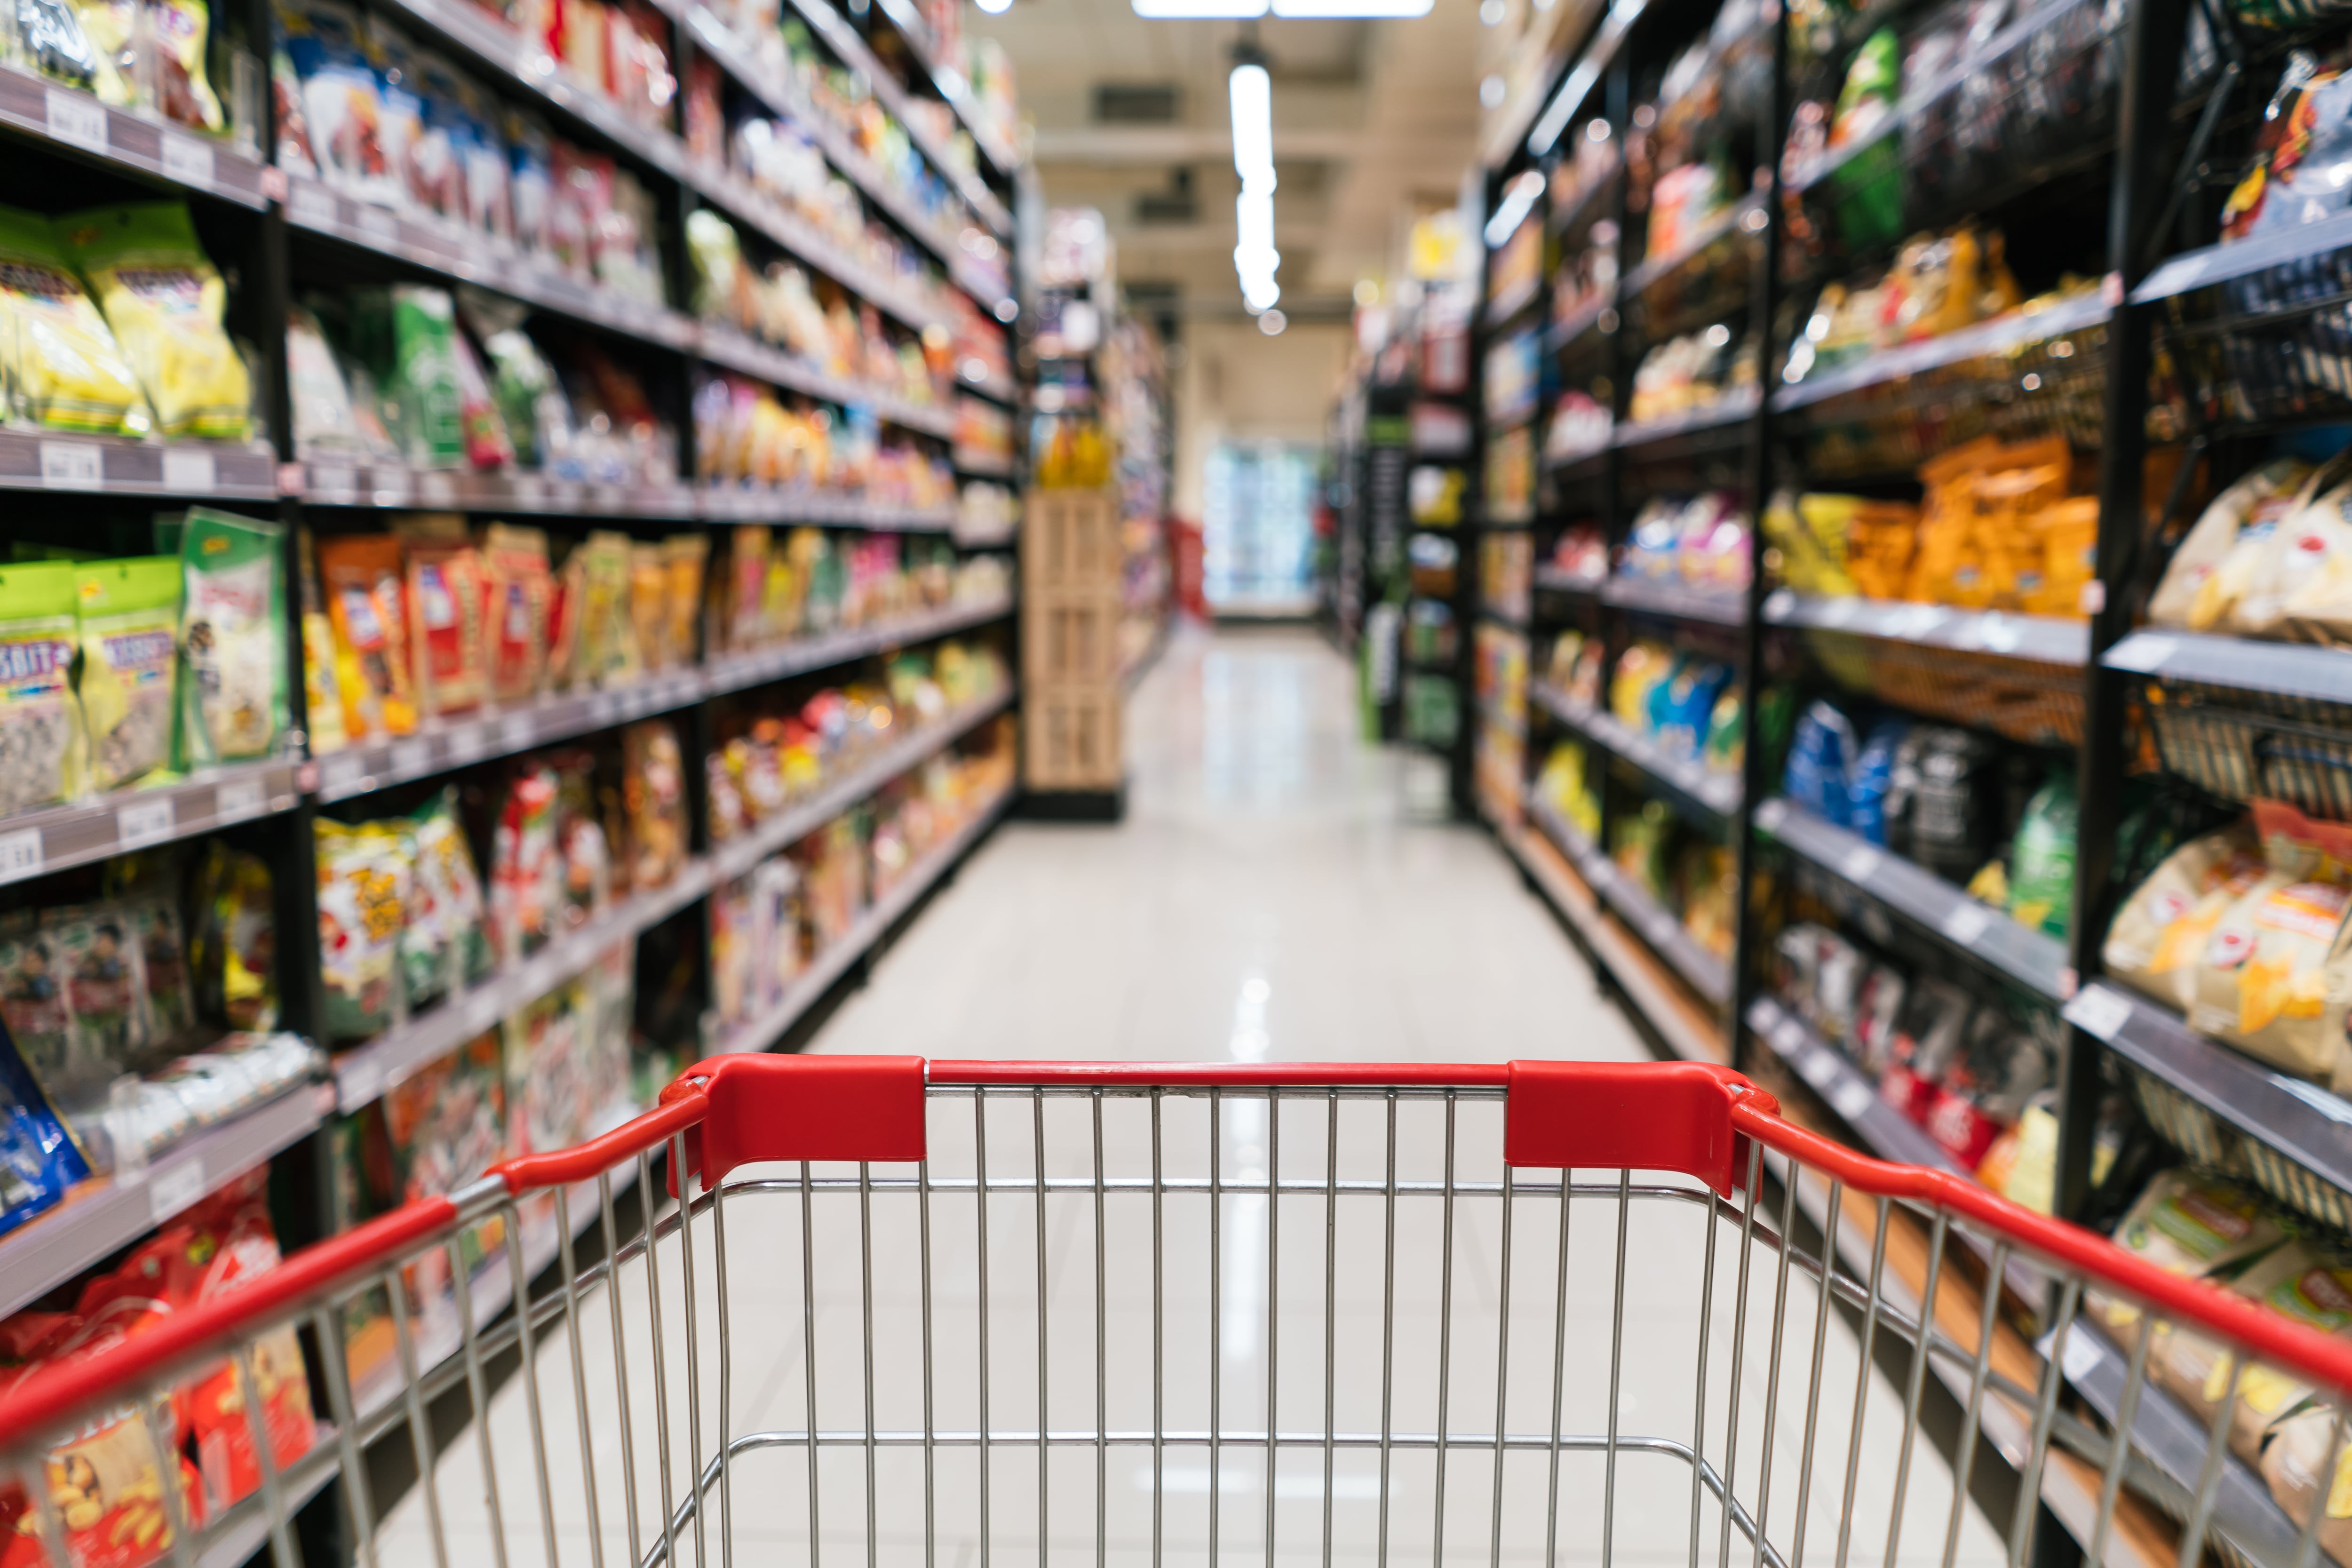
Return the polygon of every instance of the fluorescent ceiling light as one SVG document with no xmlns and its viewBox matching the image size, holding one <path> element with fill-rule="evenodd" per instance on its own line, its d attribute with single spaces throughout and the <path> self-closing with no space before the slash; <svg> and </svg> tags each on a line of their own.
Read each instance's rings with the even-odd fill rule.
<svg viewBox="0 0 2352 1568">
<path fill-rule="evenodd" d="M 1530 170 L 1523 173 L 1507 185 L 1502 201 L 1484 229 L 1484 237 L 1488 249 L 1499 248 L 1514 234 L 1528 216 L 1545 184 L 1545 177 L 1539 171 Z"/>
<path fill-rule="evenodd" d="M 1234 67 L 1228 80 L 1234 165 L 1246 191 L 1262 187 L 1269 195 L 1276 186 L 1271 132 L 1270 78 L 1264 65 L 1247 62 Z"/>
<path fill-rule="evenodd" d="M 1133 0 L 1133 13 L 1144 19 L 1245 19 L 1264 16 L 1266 11 L 1266 0 Z"/>
<path fill-rule="evenodd" d="M 1433 0 L 1273 0 L 1273 14 L 1277 17 L 1328 19 L 1389 18 L 1412 18 L 1429 15 Z"/>
</svg>

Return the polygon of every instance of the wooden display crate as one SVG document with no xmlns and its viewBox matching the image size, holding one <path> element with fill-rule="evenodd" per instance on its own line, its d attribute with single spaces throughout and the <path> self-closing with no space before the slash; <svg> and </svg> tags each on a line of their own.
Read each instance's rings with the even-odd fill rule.
<svg viewBox="0 0 2352 1568">
<path fill-rule="evenodd" d="M 1117 682 L 1120 670 L 1119 628 L 1122 613 L 1122 598 L 1115 585 L 1108 588 L 1035 590 L 1024 595 L 1022 607 L 1023 673 L 1024 683 L 1034 690 L 1043 685 L 1099 685 Z"/>
<path fill-rule="evenodd" d="M 1044 685 L 1028 687 L 1024 695 L 1024 784 L 1034 792 L 1104 792 L 1118 790 L 1124 781 L 1120 683 L 1116 679 L 1090 685 Z"/>
<path fill-rule="evenodd" d="M 1124 564 L 1120 510 L 1117 492 L 1101 489 L 1065 490 L 1040 489 L 1028 492 L 1021 552 L 1024 595 L 1061 589 L 1116 588 L 1123 577 Z"/>
</svg>

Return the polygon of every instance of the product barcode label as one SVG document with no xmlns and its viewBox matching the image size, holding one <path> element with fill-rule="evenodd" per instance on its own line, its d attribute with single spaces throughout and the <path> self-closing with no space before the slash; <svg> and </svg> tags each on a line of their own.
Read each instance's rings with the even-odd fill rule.
<svg viewBox="0 0 2352 1568">
<path fill-rule="evenodd" d="M 28 828 L 0 835 L 0 882 L 11 881 L 39 874 L 44 863 L 44 851 L 41 829 Z"/>
<path fill-rule="evenodd" d="M 99 489 L 103 484 L 103 449 L 93 443 L 46 439 L 40 443 L 41 482 L 50 489 Z"/>
<path fill-rule="evenodd" d="M 2063 1010 L 2063 1016 L 2073 1024 L 2103 1041 L 2110 1041 L 2131 1016 L 2131 1005 L 2125 997 L 2103 986 L 2095 985 L 2078 993 Z"/>
<path fill-rule="evenodd" d="M 165 448 L 163 457 L 163 477 L 165 489 L 176 492 L 194 494 L 210 493 L 218 482 L 214 453 L 198 447 L 172 446 Z"/>
<path fill-rule="evenodd" d="M 1990 912 L 1982 906 L 1972 901 L 1955 904 L 1939 922 L 1939 929 L 1948 939 L 1963 945 L 1972 942 L 1984 932 L 1990 922 Z"/>
<path fill-rule="evenodd" d="M 117 839 L 120 848 L 128 849 L 169 839 L 176 828 L 175 803 L 169 795 L 125 805 L 116 811 Z"/>
<path fill-rule="evenodd" d="M 225 823 L 241 820 L 260 814 L 267 801 L 265 781 L 258 777 L 224 782 L 215 788 L 215 816 L 216 820 Z"/>
<path fill-rule="evenodd" d="M 58 87 L 49 87 L 46 92 L 47 131 L 54 139 L 101 153 L 110 151 L 108 115 L 104 106 L 90 97 Z"/>
<path fill-rule="evenodd" d="M 160 136 L 162 169 L 166 177 L 184 184 L 209 190 L 215 180 L 215 158 L 212 147 L 191 137 L 167 132 Z"/>
<path fill-rule="evenodd" d="M 151 1220 L 158 1226 L 186 1209 L 204 1197 L 206 1189 L 205 1175 L 201 1157 L 190 1156 L 154 1172 L 149 1181 Z"/>
</svg>

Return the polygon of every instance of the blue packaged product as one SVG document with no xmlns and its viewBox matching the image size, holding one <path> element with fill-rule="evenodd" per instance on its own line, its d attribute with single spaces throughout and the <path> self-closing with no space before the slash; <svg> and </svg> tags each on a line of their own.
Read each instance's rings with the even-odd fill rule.
<svg viewBox="0 0 2352 1568">
<path fill-rule="evenodd" d="M 1897 750 L 1909 727 L 1900 720 L 1883 721 L 1873 729 L 1855 757 L 1848 777 L 1846 826 L 1872 843 L 1884 847 L 1887 842 L 1886 804 Z"/>
<path fill-rule="evenodd" d="M 1798 721 L 1786 764 L 1784 791 L 1790 800 L 1828 822 L 1842 826 L 1848 823 L 1848 769 L 1856 751 L 1854 729 L 1847 716 L 1827 701 L 1816 700 L 1809 705 Z"/>
<path fill-rule="evenodd" d="M 1661 745 L 1675 757 L 1696 759 L 1708 731 L 1716 701 L 1728 681 L 1729 670 L 1725 665 L 1692 659 L 1685 663 L 1669 684 L 1669 709 L 1658 730 Z"/>
<path fill-rule="evenodd" d="M 91 1174 L 87 1161 L 17 1053 L 5 1023 L 0 1021 L 0 1234 L 7 1233 L 59 1203 L 70 1188 Z"/>
<path fill-rule="evenodd" d="M 1675 694 L 1678 685 L 1694 667 L 1696 663 L 1688 654 L 1675 653 L 1663 678 L 1656 681 L 1645 694 L 1643 713 L 1643 728 L 1653 738 L 1661 735 L 1673 720 L 1677 705 Z"/>
</svg>

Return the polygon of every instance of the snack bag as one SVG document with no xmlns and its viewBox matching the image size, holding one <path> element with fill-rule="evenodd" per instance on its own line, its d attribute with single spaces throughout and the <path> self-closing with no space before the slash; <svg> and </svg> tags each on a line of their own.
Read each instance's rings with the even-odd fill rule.
<svg viewBox="0 0 2352 1568">
<path fill-rule="evenodd" d="M 89 746 L 89 777 L 94 787 L 106 791 L 131 784 L 170 763 L 182 572 L 177 557 L 152 556 L 82 566 L 76 573 L 83 665 L 79 688 Z"/>
<path fill-rule="evenodd" d="M 2221 217 L 2224 243 L 2323 220 L 2346 210 L 2346 164 L 2352 155 L 2346 135 L 2347 119 L 2352 119 L 2352 84 L 2336 67 L 2326 67 L 2308 50 L 2293 52 L 2267 110 L 2249 164 L 2230 195 Z"/>
<path fill-rule="evenodd" d="M 230 850 L 217 839 L 212 839 L 197 868 L 191 899 L 194 921 L 189 949 L 195 1011 L 204 1018 L 236 1029 L 267 1031 L 276 1026 L 277 1004 L 274 987 L 274 906 L 268 868 L 255 856 Z"/>
<path fill-rule="evenodd" d="M 185 206 L 172 201 L 87 210 L 56 220 L 56 230 L 86 280 L 151 407 L 158 434 L 241 441 L 252 435 L 252 391 L 247 367 L 225 330 L 226 284 L 202 250 Z"/>
<path fill-rule="evenodd" d="M 187 512 L 182 533 L 183 584 L 180 641 L 183 663 L 175 745 L 176 764 L 183 769 L 269 756 L 275 752 L 289 722 L 283 627 L 286 624 L 282 554 L 283 525 L 195 508 Z"/>
<path fill-rule="evenodd" d="M 2311 1395 L 2313 1390 L 2290 1374 L 2256 1361 L 2237 1373 L 2232 1352 L 2192 1329 L 2176 1327 L 2150 1370 L 2156 1379 L 2192 1409 L 2201 1428 L 2210 1426 L 2235 1373 L 2239 1379 L 2229 1438 L 2231 1448 L 2251 1464 L 2259 1461 L 2264 1434 L 2273 1421 Z M 2289 1240 L 2249 1267 L 2230 1284 L 2230 1289 L 2286 1318 L 2329 1334 L 2352 1331 L 2352 1258 L 2300 1237 Z"/>
<path fill-rule="evenodd" d="M 669 627 L 667 568 L 660 544 L 640 542 L 630 546 L 627 612 L 633 640 L 646 669 L 666 668 L 674 660 L 668 646 Z"/>
<path fill-rule="evenodd" d="M 2255 801 L 2252 814 L 2268 871 L 2217 920 L 2191 976 L 2189 1022 L 2293 1074 L 2323 1079 L 2340 1069 L 2345 1010 L 2352 1002 L 2352 956 L 2347 953 L 2346 919 L 2352 899 L 2352 826 L 2314 821 L 2284 802 Z"/>
<path fill-rule="evenodd" d="M 542 531 L 496 522 L 486 531 L 482 552 L 484 609 L 482 617 L 488 690 L 491 700 L 502 703 L 526 700 L 537 695 L 545 678 L 550 611 L 554 587 Z"/>
<path fill-rule="evenodd" d="M 500 963 L 510 963 L 539 950 L 555 934 L 564 897 L 563 873 L 557 835 L 558 777 L 543 763 L 519 765 L 509 783 L 495 819 L 488 895 L 493 940 Z"/>
<path fill-rule="evenodd" d="M 2186 1010 L 2193 994 L 2192 968 L 2221 915 L 2270 873 L 2250 824 L 2240 824 L 2181 845 L 2126 900 L 2112 923 L 2101 955 L 2106 973 L 2160 1000 Z"/>
<path fill-rule="evenodd" d="M 2030 929 L 2038 928 L 2051 935 L 2064 937 L 2070 923 L 2074 877 L 2078 809 L 2072 775 L 2058 770 L 2028 803 L 2014 838 L 2009 903 L 2011 917 Z"/>
<path fill-rule="evenodd" d="M 262 1166 L 209 1198 L 170 1232 L 184 1238 L 174 1271 L 186 1274 L 185 1304 L 198 1306 L 248 1285 L 279 1263 L 281 1256 L 266 1203 L 268 1166 Z M 200 1469 L 213 1498 L 232 1503 L 260 1489 L 263 1470 L 247 1409 L 246 1384 L 234 1361 L 226 1361 L 188 1381 L 182 1391 Z M 247 1348 L 252 1393 L 260 1402 L 261 1420 L 274 1468 L 281 1470 L 309 1451 L 317 1436 L 304 1359 L 295 1330 L 289 1324 L 265 1334 Z"/>
<path fill-rule="evenodd" d="M 412 622 L 410 629 L 418 705 L 423 715 L 436 717 L 468 712 L 481 706 L 485 688 L 484 584 L 478 552 L 462 536 L 462 521 L 457 539 L 416 539 L 407 543 L 407 598 Z"/>
<path fill-rule="evenodd" d="M 674 535 L 662 542 L 666 586 L 667 657 L 670 663 L 693 662 L 698 656 L 697 624 L 701 609 L 704 576 L 709 543 L 708 535 L 699 532 Z"/>
<path fill-rule="evenodd" d="M 2156 1174 L 2119 1224 L 2112 1238 L 2116 1245 L 2168 1272 L 2193 1279 L 2207 1279 L 2224 1274 L 2268 1252 L 2285 1237 L 2254 1194 L 2229 1183 L 2185 1169 L 2172 1169 Z M 2139 1336 L 2144 1314 L 2138 1306 L 2094 1289 L 2085 1294 L 2085 1309 L 2129 1347 Z M 2159 1365 L 2169 1327 L 2161 1324 L 2150 1352 L 2151 1363 Z"/>
<path fill-rule="evenodd" d="M 632 891 L 666 887 L 682 865 L 688 847 L 688 823 L 682 756 L 674 729 L 667 721 L 653 720 L 632 724 L 624 733 L 624 803 L 626 825 L 626 881 Z"/>
<path fill-rule="evenodd" d="M 320 542 L 317 547 L 321 584 L 335 639 L 337 683 L 343 700 L 343 728 L 355 743 L 381 735 L 404 735 L 415 731 L 418 720 L 409 651 L 409 624 L 398 541 L 390 535 L 340 537 Z"/>
<path fill-rule="evenodd" d="M 2176 549 L 2148 605 L 2148 618 L 2153 625 L 2203 629 L 2217 617 L 2210 608 L 2200 617 L 2197 613 L 2205 586 L 2239 541 L 2242 530 L 2257 526 L 2267 531 L 2291 508 L 2294 495 L 2312 473 L 2311 465 L 2293 458 L 2282 458 L 2262 464 L 2221 491 L 2207 507 Z"/>
<path fill-rule="evenodd" d="M 307 147 L 327 182 L 355 199 L 388 208 L 401 205 L 402 187 L 387 157 L 380 81 L 369 59 L 358 16 L 338 0 L 277 0 L 275 21 L 291 74 L 299 83 L 299 122 L 307 132 Z M 279 163 L 287 163 L 288 150 L 281 136 Z"/>
<path fill-rule="evenodd" d="M 84 290 L 47 220 L 35 215 L 0 207 L 0 387 L 5 387 L 9 416 L 41 427 L 84 433 L 144 436 L 153 423 L 132 368 L 99 309 Z"/>
<path fill-rule="evenodd" d="M 0 813 L 12 813 L 78 797 L 83 788 L 85 751 L 81 707 L 68 682 L 77 627 L 76 568 L 68 562 L 0 564 Z"/>
<path fill-rule="evenodd" d="M 173 121 L 218 135 L 227 128 L 222 108 L 206 73 L 210 13 L 204 0 L 145 0 L 159 110 Z"/>
<path fill-rule="evenodd" d="M 411 901 L 412 866 L 394 831 L 376 823 L 352 827 L 321 818 L 316 822 L 320 961 L 324 993 L 323 1030 L 331 1037 L 356 1037 L 376 1033 L 394 1022 L 402 1009 L 395 996 L 396 962 Z"/>
<path fill-rule="evenodd" d="M 457 814 L 456 787 L 450 784 L 415 814 L 407 822 L 415 867 L 415 891 L 422 912 L 412 914 L 404 952 L 413 974 L 432 973 L 433 990 L 478 984 L 491 969 L 486 906 L 481 880 Z"/>
<path fill-rule="evenodd" d="M 61 1202 L 68 1191 L 91 1174 L 86 1158 L 27 1068 L 14 1039 L 19 1017 L 57 1012 L 55 977 L 27 971 L 23 942 L 0 939 L 0 1236 Z M 50 993 L 48 999 L 23 994 L 27 987 Z"/>
</svg>

